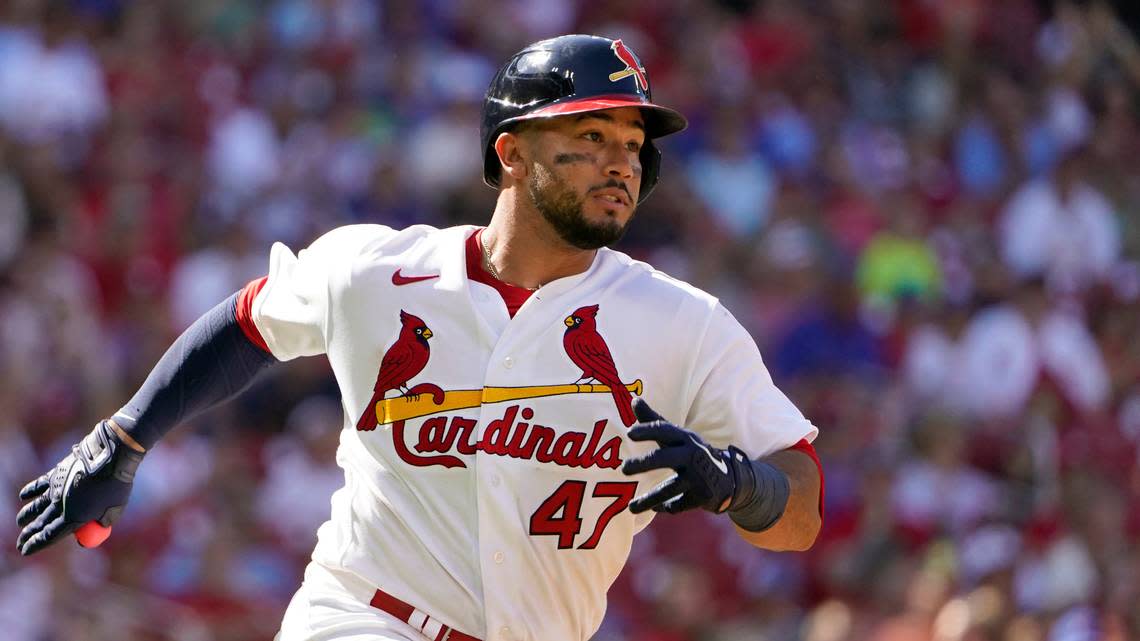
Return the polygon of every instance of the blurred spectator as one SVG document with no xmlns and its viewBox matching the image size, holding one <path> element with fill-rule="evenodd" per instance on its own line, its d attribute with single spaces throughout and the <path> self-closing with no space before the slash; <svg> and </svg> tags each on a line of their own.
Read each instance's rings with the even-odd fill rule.
<svg viewBox="0 0 1140 641">
<path fill-rule="evenodd" d="M 246 283 L 264 273 L 264 266 L 268 260 L 266 248 L 254 248 L 247 234 L 240 225 L 235 224 L 219 242 L 192 253 L 186 254 L 173 268 L 170 278 L 169 291 L 171 330 L 179 333 L 205 312 L 212 308 Z"/>
<path fill-rule="evenodd" d="M 400 177 L 401 181 L 417 195 L 424 198 L 435 197 L 482 179 L 483 159 L 478 148 L 478 109 L 472 104 L 456 102 L 446 106 L 441 110 L 440 117 L 428 119 L 409 134 L 409 140 L 414 141 L 408 151 L 408 157 Z"/>
<path fill-rule="evenodd" d="M 761 97 L 765 104 L 760 120 L 759 135 L 759 147 L 764 156 L 771 161 L 775 169 L 793 178 L 802 179 L 808 176 L 816 160 L 818 142 L 818 135 L 807 118 L 788 97 L 777 94 Z"/>
<path fill-rule="evenodd" d="M 999 517 L 1006 497 L 1002 496 L 1001 487 L 986 475 L 969 465 L 966 458 L 967 428 L 962 423 L 935 416 L 919 424 L 914 434 L 917 457 L 906 463 L 898 470 L 892 490 L 892 510 L 903 542 L 918 547 L 943 534 L 961 537 L 989 518 Z M 970 562 L 982 564 L 987 563 L 986 559 L 977 556 Z"/>
<path fill-rule="evenodd" d="M 985 197 L 996 195 L 1003 188 L 1008 177 L 1006 152 L 992 124 L 985 115 L 979 113 L 969 116 L 959 131 L 955 141 L 955 151 L 956 169 L 965 189 L 973 195 Z"/>
<path fill-rule="evenodd" d="M 213 129 L 208 157 L 209 170 L 218 190 L 216 197 L 231 208 L 239 206 L 267 187 L 278 177 L 280 170 L 280 141 L 272 123 L 264 113 L 251 109 L 239 109 L 219 119 Z"/>
<path fill-rule="evenodd" d="M 790 379 L 803 377 L 862 376 L 876 373 L 883 364 L 879 341 L 860 320 L 859 313 L 859 299 L 853 285 L 842 281 L 834 281 L 819 303 L 802 310 L 797 321 L 793 323 L 787 334 L 775 347 L 772 353 L 772 368 L 777 377 Z"/>
<path fill-rule="evenodd" d="M 1013 418 L 1023 409 L 1038 380 L 1040 369 L 1039 355 L 1035 344 L 1033 323 L 1043 310 L 1035 306 L 1039 299 L 1027 293 L 1021 300 L 1026 301 L 1026 306 L 1005 303 L 985 308 L 975 315 L 963 332 L 961 363 L 965 387 L 949 400 L 954 408 L 982 418 Z"/>
<path fill-rule="evenodd" d="M 1087 158 L 1083 149 L 1077 148 L 1068 152 L 1059 163 L 1054 179 L 1038 178 L 1027 182 L 1014 194 L 1002 214 L 1000 229 L 1003 258 L 1012 271 L 1021 278 L 1043 276 L 1049 279 L 1051 285 L 1063 291 L 1080 290 L 1103 280 L 1118 259 L 1121 245 L 1119 228 L 1110 204 L 1101 193 L 1086 182 Z"/>
<path fill-rule="evenodd" d="M 1043 377 L 1055 382 L 1068 402 L 1083 411 L 1100 410 L 1109 395 L 1108 376 L 1099 346 L 1085 325 L 1070 311 L 1051 307 L 1039 282 L 1018 287 L 1013 305 L 1003 304 L 986 307 L 967 322 L 962 309 L 949 309 L 944 326 L 925 324 L 912 333 L 904 361 L 910 387 L 920 398 L 955 412 L 988 419 L 1010 419 L 1021 413 Z"/>
<path fill-rule="evenodd" d="M 1044 372 L 1055 380 L 1066 400 L 1085 413 L 1102 409 L 1109 398 L 1110 386 L 1108 375 L 1100 347 L 1082 319 L 1071 310 L 1053 309 L 1044 315 L 1037 327 L 1039 346 Z"/>
<path fill-rule="evenodd" d="M 753 236 L 762 228 L 771 213 L 770 209 L 775 187 L 772 173 L 761 156 L 751 149 L 740 119 L 741 115 L 735 111 L 726 109 L 724 113 L 718 115 L 714 126 L 710 148 L 694 155 L 687 169 L 687 177 L 692 188 L 725 231 L 739 237 Z"/>
<path fill-rule="evenodd" d="M 98 59 L 80 32 L 78 18 L 63 3 L 46 3 L 41 30 L 24 25 L 10 24 L 0 25 L 0 58 L 5 62 L 0 68 L 0 117 L 9 135 L 29 144 L 50 143 L 70 135 L 87 135 L 107 117 L 108 107 L 103 73 Z"/>
<path fill-rule="evenodd" d="M 267 443 L 262 452 L 267 476 L 257 499 L 256 511 L 265 528 L 273 532 L 280 542 L 295 554 L 306 556 L 315 545 L 317 528 L 329 518 L 332 493 L 343 485 L 343 473 L 335 464 L 336 436 L 342 424 L 342 408 L 336 401 L 322 397 L 312 397 L 301 402 L 290 414 L 286 423 L 286 432 Z"/>
<path fill-rule="evenodd" d="M 897 299 L 919 299 L 929 301 L 936 299 L 941 293 L 941 277 L 937 260 L 933 252 L 924 240 L 923 217 L 914 198 L 900 197 L 893 200 L 888 206 L 888 227 L 875 235 L 864 249 L 856 269 L 856 278 L 863 296 L 880 301 L 891 301 Z"/>
</svg>

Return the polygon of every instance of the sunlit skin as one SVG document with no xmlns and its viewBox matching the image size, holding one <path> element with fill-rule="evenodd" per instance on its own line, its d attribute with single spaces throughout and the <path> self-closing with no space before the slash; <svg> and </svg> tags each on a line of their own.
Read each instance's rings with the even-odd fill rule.
<svg viewBox="0 0 1140 641">
<path fill-rule="evenodd" d="M 561 236 L 556 228 L 541 214 L 535 201 L 535 192 L 581 202 L 582 219 L 591 226 L 624 228 L 633 216 L 639 194 L 642 169 L 638 153 L 645 140 L 644 122 L 640 109 L 633 107 L 620 108 L 531 121 L 518 131 L 501 134 L 493 144 L 501 164 L 503 186 L 491 221 L 482 237 L 497 271 L 507 283 L 534 288 L 560 278 L 583 272 L 590 266 L 597 250 L 576 247 Z"/>
<path fill-rule="evenodd" d="M 539 204 L 576 211 L 580 210 L 582 220 L 592 228 L 621 230 L 632 220 L 638 199 L 642 170 L 639 153 L 645 139 L 643 116 L 639 108 L 627 107 L 532 121 L 519 130 L 500 134 L 493 144 L 502 169 L 501 190 L 492 219 L 481 237 L 497 273 L 508 283 L 534 289 L 558 279 L 587 271 L 596 255 L 596 249 L 583 249 L 568 241 L 539 209 Z M 798 451 L 782 451 L 764 459 L 788 475 L 791 491 L 785 514 L 772 528 L 758 534 L 736 528 L 742 538 L 757 547 L 775 550 L 805 550 L 814 542 L 821 525 L 818 507 L 820 487 L 819 474 L 811 458 Z"/>
<path fill-rule="evenodd" d="M 571 190 L 578 201 L 585 221 L 596 226 L 620 229 L 629 223 L 636 206 L 642 172 L 639 154 L 644 141 L 644 126 L 636 110 L 627 108 L 614 114 L 595 112 L 569 118 L 564 122 L 536 122 L 525 135 L 538 151 L 532 167 L 531 197 L 535 198 L 533 191 L 554 185 Z"/>
</svg>

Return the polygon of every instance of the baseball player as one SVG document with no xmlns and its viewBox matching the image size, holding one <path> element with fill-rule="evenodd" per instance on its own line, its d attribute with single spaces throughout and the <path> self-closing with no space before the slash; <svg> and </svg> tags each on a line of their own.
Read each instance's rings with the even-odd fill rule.
<svg viewBox="0 0 1140 641">
<path fill-rule="evenodd" d="M 804 550 L 812 544 L 820 527 L 822 474 L 810 444 L 818 431 L 774 385 L 750 336 L 714 297 L 611 249 L 657 181 L 661 156 L 653 141 L 687 126 L 681 114 L 651 102 L 649 76 L 636 55 L 620 40 L 572 34 L 532 44 L 512 57 L 496 74 L 485 97 L 481 134 L 487 183 L 500 191 L 487 228 L 361 225 L 333 229 L 298 254 L 274 244 L 267 276 L 251 283 L 193 324 L 170 348 L 132 400 L 100 423 L 56 467 L 21 490 L 19 550 L 29 555 L 75 531 L 82 545 L 98 544 L 127 503 L 135 470 L 164 434 L 185 418 L 237 394 L 263 369 L 301 356 L 326 355 L 340 387 L 345 417 L 336 459 L 346 475 L 277 637 L 282 641 L 370 639 L 414 641 L 586 640 L 596 631 L 604 615 L 607 591 L 626 561 L 633 537 L 657 514 L 700 508 L 727 515 L 745 541 L 770 550 Z"/>
</svg>

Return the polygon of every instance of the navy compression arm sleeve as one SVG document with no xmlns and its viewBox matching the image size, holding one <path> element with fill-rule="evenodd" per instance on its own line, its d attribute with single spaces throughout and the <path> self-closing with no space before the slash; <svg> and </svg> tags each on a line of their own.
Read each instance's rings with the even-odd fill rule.
<svg viewBox="0 0 1140 641">
<path fill-rule="evenodd" d="M 258 373 L 277 360 L 268 352 L 254 344 L 239 325 L 236 313 L 239 294 L 235 294 L 199 318 L 176 340 L 159 361 L 132 399 L 115 414 L 114 419 L 131 437 L 148 450 L 167 432 L 181 422 L 236 395 L 250 384 Z"/>
</svg>

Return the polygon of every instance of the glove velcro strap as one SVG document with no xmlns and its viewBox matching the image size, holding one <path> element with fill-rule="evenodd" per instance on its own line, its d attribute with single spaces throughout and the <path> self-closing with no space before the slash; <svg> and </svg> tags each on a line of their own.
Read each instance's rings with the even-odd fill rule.
<svg viewBox="0 0 1140 641">
<path fill-rule="evenodd" d="M 144 455 L 124 444 L 105 419 L 99 423 L 73 450 L 76 457 L 84 467 L 88 475 L 106 470 L 109 464 L 112 477 L 124 483 L 132 483 L 138 467 Z"/>
<path fill-rule="evenodd" d="M 733 499 L 728 508 L 729 515 L 733 522 L 745 530 L 753 532 L 760 532 L 769 528 L 777 522 L 785 511 L 790 494 L 790 485 L 786 474 L 770 464 L 749 459 L 745 453 L 734 446 L 729 446 L 730 463 L 736 482 L 736 489 Z"/>
</svg>

